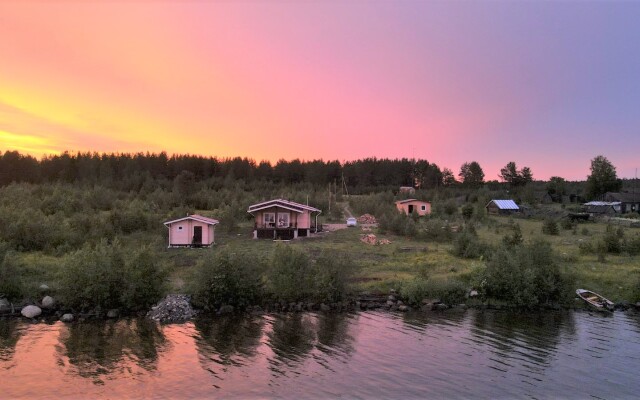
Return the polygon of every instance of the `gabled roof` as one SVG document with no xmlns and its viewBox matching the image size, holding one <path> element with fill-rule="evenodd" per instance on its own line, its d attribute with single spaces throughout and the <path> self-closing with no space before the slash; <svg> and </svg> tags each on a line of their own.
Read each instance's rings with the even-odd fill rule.
<svg viewBox="0 0 640 400">
<path fill-rule="evenodd" d="M 501 210 L 518 210 L 520 209 L 516 203 L 512 200 L 491 200 L 485 207 L 492 203 L 492 202 Z"/>
<path fill-rule="evenodd" d="M 190 215 L 185 217 L 170 221 L 164 222 L 164 225 L 168 225 L 189 219 L 198 221 L 206 224 L 213 225 L 219 224 L 219 221 L 214 219 L 194 214 L 195 215 Z"/>
<path fill-rule="evenodd" d="M 406 199 L 404 200 L 399 200 L 394 202 L 397 204 L 402 204 L 410 202 L 415 202 L 426 203 L 430 203 L 428 202 L 415 199 Z"/>
<path fill-rule="evenodd" d="M 276 206 L 290 210 L 296 212 L 301 213 L 305 210 L 312 212 L 322 212 L 319 209 L 306 205 L 287 200 L 281 199 L 275 199 L 249 206 L 247 212 L 251 213 L 257 211 L 269 208 Z"/>
<path fill-rule="evenodd" d="M 638 193 L 618 192 L 608 192 L 605 194 L 605 198 L 614 201 L 627 203 L 631 203 L 640 202 L 640 190 Z"/>
</svg>

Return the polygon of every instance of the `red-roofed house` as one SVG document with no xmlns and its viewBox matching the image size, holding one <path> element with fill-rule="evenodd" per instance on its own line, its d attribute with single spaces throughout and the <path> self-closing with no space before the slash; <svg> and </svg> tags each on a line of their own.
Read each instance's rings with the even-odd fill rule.
<svg viewBox="0 0 640 400">
<path fill-rule="evenodd" d="M 322 211 L 310 206 L 282 199 L 276 199 L 249 206 L 247 212 L 254 216 L 255 220 L 254 229 L 254 238 L 280 239 L 287 240 L 307 236 L 313 231 L 317 231 L 317 217 Z"/>
<path fill-rule="evenodd" d="M 213 219 L 197 215 L 189 215 L 175 220 L 164 222 L 164 224 L 169 230 L 169 234 L 168 247 L 208 247 L 215 243 L 215 225 L 219 224 L 218 220 Z"/>
</svg>

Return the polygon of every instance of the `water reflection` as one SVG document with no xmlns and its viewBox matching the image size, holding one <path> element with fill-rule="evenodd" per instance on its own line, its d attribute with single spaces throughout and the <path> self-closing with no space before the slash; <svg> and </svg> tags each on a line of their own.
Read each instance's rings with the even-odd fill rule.
<svg viewBox="0 0 640 400">
<path fill-rule="evenodd" d="M 58 364 L 64 365 L 63 357 L 67 357 L 69 362 L 76 370 L 79 376 L 87 378 L 93 378 L 95 383 L 101 383 L 101 377 L 117 372 L 131 372 L 131 366 L 136 365 L 148 371 L 156 370 L 159 353 L 163 351 L 167 343 L 164 336 L 156 323 L 145 319 L 129 319 L 116 321 L 95 321 L 70 324 L 60 331 L 58 350 L 59 357 Z"/>
<path fill-rule="evenodd" d="M 196 344 L 200 356 L 207 360 L 210 360 L 223 365 L 234 365 L 239 366 L 243 363 L 240 361 L 254 356 L 261 339 L 264 322 L 262 318 L 239 316 L 229 316 L 212 319 L 199 319 L 195 321 L 195 328 L 198 334 Z"/>
<path fill-rule="evenodd" d="M 16 346 L 20 338 L 21 333 L 18 327 L 19 320 L 15 319 L 9 320 L 0 320 L 0 362 L 10 361 L 14 356 Z"/>
<path fill-rule="evenodd" d="M 316 328 L 315 324 L 316 320 L 315 315 L 303 313 L 294 313 L 290 314 L 275 315 L 271 321 L 271 330 L 267 335 L 269 339 L 269 345 L 275 355 L 275 360 L 290 366 L 296 362 L 302 362 L 309 354 L 314 347 L 316 339 Z"/>
</svg>

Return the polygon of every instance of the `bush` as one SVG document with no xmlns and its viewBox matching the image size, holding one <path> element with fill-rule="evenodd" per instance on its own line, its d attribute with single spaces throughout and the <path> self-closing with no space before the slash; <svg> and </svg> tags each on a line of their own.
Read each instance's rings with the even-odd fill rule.
<svg viewBox="0 0 640 400">
<path fill-rule="evenodd" d="M 461 209 L 461 213 L 465 221 L 466 220 L 467 221 L 471 219 L 474 213 L 474 206 L 471 204 L 466 203 Z"/>
<path fill-rule="evenodd" d="M 141 310 L 159 300 L 163 293 L 166 275 L 158 266 L 152 252 L 146 248 L 138 249 L 131 252 L 125 250 L 117 239 L 111 244 L 104 240 L 94 246 L 86 245 L 81 249 L 69 255 L 61 271 L 59 293 L 62 303 L 71 308 L 83 310 L 96 307 L 105 309 L 114 308 L 123 308 L 129 310 Z"/>
<path fill-rule="evenodd" d="M 555 259 L 550 244 L 541 241 L 537 241 L 530 245 L 519 246 L 514 248 L 502 247 L 497 250 L 487 264 L 480 286 L 485 296 L 499 300 L 503 300 L 514 306 L 521 307 L 533 307 L 566 300 L 571 293 L 571 279 L 562 273 Z"/>
<path fill-rule="evenodd" d="M 509 247 L 514 246 L 520 245 L 524 242 L 523 238 L 519 224 L 514 224 L 513 227 L 513 232 L 512 234 L 508 234 L 503 237 L 503 244 Z"/>
<path fill-rule="evenodd" d="M 567 230 L 573 230 L 576 225 L 571 219 L 567 218 L 565 218 L 561 220 L 561 225 L 562 229 Z"/>
<path fill-rule="evenodd" d="M 271 261 L 267 279 L 270 292 L 278 299 L 284 301 L 301 301 L 313 297 L 314 293 L 314 288 L 313 275 L 310 264 L 310 261 L 306 254 L 300 250 L 287 246 L 278 246 L 274 251 Z"/>
<path fill-rule="evenodd" d="M 5 243 L 0 243 L 0 298 L 6 297 L 11 300 L 21 300 L 24 294 L 24 290 L 23 283 L 21 279 L 20 272 L 15 263 L 12 254 L 8 252 L 9 245 Z"/>
<path fill-rule="evenodd" d="M 542 231 L 544 234 L 553 235 L 558 235 L 559 233 L 558 225 L 557 224 L 553 219 L 549 218 L 543 222 Z"/>
<path fill-rule="evenodd" d="M 251 305 L 262 299 L 264 288 L 262 278 L 265 266 L 260 257 L 254 253 L 232 252 L 228 250 L 223 250 L 216 254 L 211 252 L 198 266 L 189 285 L 189 291 L 192 295 L 194 305 L 213 311 L 222 305 L 230 305 L 241 308 Z"/>
<path fill-rule="evenodd" d="M 489 255 L 490 251 L 490 246 L 480 241 L 477 236 L 466 230 L 456 236 L 453 242 L 453 246 L 451 252 L 455 256 L 463 258 L 477 258 Z"/>
<path fill-rule="evenodd" d="M 350 283 L 351 278 L 355 270 L 355 265 L 350 257 L 346 256 L 337 257 L 334 255 L 324 255 L 317 260 L 314 265 L 315 300 L 319 301 L 334 302 L 343 301 L 348 297 L 352 290 Z"/>
</svg>

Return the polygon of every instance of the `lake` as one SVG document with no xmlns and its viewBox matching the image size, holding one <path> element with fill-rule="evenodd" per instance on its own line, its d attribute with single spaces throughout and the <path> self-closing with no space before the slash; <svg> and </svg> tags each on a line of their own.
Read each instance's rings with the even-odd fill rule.
<svg viewBox="0 0 640 400">
<path fill-rule="evenodd" d="M 307 313 L 201 319 L 184 324 L 162 325 L 142 319 L 64 323 L 32 323 L 19 319 L 0 320 L 0 398 L 168 398 L 336 398 L 587 398 L 606 399 L 637 398 L 640 391 L 640 313 L 618 312 L 608 315 L 595 312 L 569 311 L 521 314 L 499 311 L 449 310 L 437 313 L 401 313 L 372 312 L 331 314 Z"/>
</svg>

